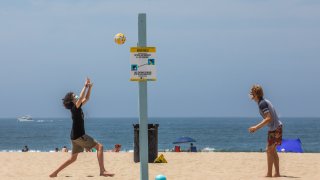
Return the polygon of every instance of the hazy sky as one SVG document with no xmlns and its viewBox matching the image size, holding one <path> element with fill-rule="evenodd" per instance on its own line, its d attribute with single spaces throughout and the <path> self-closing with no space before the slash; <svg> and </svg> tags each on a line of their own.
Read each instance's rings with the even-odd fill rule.
<svg viewBox="0 0 320 180">
<path fill-rule="evenodd" d="M 258 83 L 264 87 L 266 97 L 273 103 L 281 117 L 320 117 L 320 0 L 235 0 L 225 1 L 205 0 L 197 1 L 179 0 L 175 1 L 161 0 L 140 1 L 136 0 L 68 0 L 45 1 L 41 0 L 0 0 L 0 75 L 1 79 L 0 92 L 0 117 L 15 117 L 27 114 L 37 117 L 69 117 L 70 113 L 63 108 L 61 101 L 67 91 L 80 92 L 86 76 L 90 76 L 94 84 L 91 99 L 83 110 L 88 117 L 138 117 L 138 84 L 130 81 L 129 48 L 137 44 L 137 23 L 138 13 L 145 12 L 147 16 L 148 45 L 157 47 L 157 67 L 158 81 L 148 83 L 148 108 L 150 117 L 217 117 L 259 116 L 257 105 L 247 97 L 251 84 Z M 121 46 L 114 44 L 113 37 L 118 31 L 127 35 L 127 42 Z"/>
</svg>

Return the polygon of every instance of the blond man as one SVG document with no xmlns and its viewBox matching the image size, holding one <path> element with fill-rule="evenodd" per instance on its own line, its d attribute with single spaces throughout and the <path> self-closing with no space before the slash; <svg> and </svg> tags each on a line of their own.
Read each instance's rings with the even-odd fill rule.
<svg viewBox="0 0 320 180">
<path fill-rule="evenodd" d="M 267 173 L 266 177 L 272 177 L 272 169 L 274 164 L 275 170 L 274 177 L 280 177 L 279 162 L 279 157 L 277 153 L 276 148 L 277 145 L 281 145 L 282 139 L 282 122 L 280 121 L 275 109 L 274 108 L 270 101 L 264 98 L 264 95 L 263 90 L 261 86 L 256 84 L 252 86 L 250 93 L 251 99 L 255 101 L 258 105 L 260 114 L 263 118 L 263 119 L 260 123 L 256 125 L 251 127 L 248 129 L 250 133 L 254 133 L 255 132 L 261 128 L 267 125 L 269 127 L 267 139 L 267 145 L 266 149 L 267 157 Z"/>
</svg>

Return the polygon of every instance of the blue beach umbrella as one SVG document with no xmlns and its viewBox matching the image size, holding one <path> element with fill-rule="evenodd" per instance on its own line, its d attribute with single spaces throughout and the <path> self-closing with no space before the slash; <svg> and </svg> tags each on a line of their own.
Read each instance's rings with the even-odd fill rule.
<svg viewBox="0 0 320 180">
<path fill-rule="evenodd" d="M 175 139 L 177 140 L 172 143 L 174 144 L 187 143 L 191 142 L 195 142 L 197 141 L 189 137 L 181 137 L 177 139 Z"/>
</svg>

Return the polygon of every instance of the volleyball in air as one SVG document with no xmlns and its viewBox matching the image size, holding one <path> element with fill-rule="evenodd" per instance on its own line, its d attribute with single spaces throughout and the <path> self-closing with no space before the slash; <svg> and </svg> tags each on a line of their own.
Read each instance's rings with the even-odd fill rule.
<svg viewBox="0 0 320 180">
<path fill-rule="evenodd" d="M 125 35 L 123 33 L 119 33 L 114 36 L 114 40 L 116 44 L 121 45 L 125 43 L 126 39 Z"/>
</svg>

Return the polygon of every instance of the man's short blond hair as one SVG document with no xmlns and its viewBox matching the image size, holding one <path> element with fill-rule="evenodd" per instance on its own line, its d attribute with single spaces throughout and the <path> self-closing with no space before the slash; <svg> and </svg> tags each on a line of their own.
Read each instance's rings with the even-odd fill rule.
<svg viewBox="0 0 320 180">
<path fill-rule="evenodd" d="M 251 91 L 251 95 L 255 95 L 258 99 L 262 99 L 264 95 L 263 90 L 261 85 L 257 84 L 256 84 L 252 86 Z"/>
</svg>

